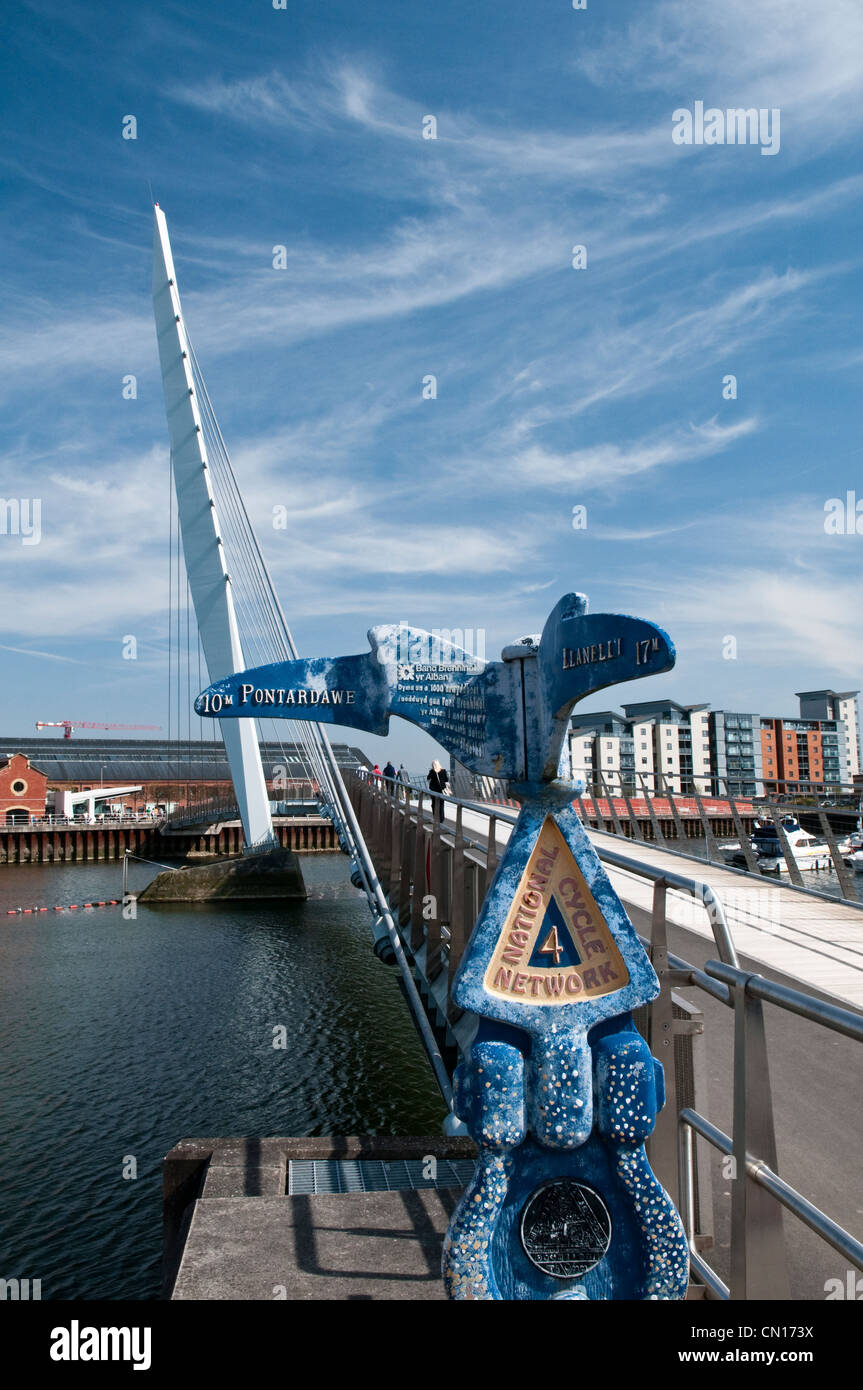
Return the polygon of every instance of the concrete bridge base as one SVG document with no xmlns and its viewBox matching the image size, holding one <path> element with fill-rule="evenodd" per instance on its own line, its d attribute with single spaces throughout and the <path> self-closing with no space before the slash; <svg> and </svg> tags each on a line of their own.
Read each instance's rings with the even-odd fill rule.
<svg viewBox="0 0 863 1390">
<path fill-rule="evenodd" d="M 469 1138 L 372 1136 L 347 1137 L 184 1140 L 168 1153 L 163 1165 L 164 1297 L 176 1301 L 446 1301 L 440 1268 L 444 1235 L 477 1151 Z M 392 1181 L 398 1190 L 291 1192 L 291 1173 L 302 1168 L 305 1176 L 314 1163 L 317 1170 L 341 1168 L 356 1181 L 360 1168 L 379 1181 Z M 688 1298 L 703 1299 L 703 1289 L 692 1285 Z M 436 1184 L 421 1177 L 436 1167 Z"/>
<path fill-rule="evenodd" d="M 470 1139 L 434 1137 L 378 1137 L 185 1140 L 171 1151 L 164 1160 L 165 1296 L 175 1300 L 444 1300 L 440 1268 L 442 1240 L 462 1187 L 427 1184 L 413 1189 L 289 1194 L 290 1164 L 348 1164 L 354 1172 L 363 1164 L 391 1174 L 412 1170 L 419 1184 L 431 1158 L 442 1182 L 454 1182 L 439 1172 L 457 1162 L 472 1164 L 476 1151 Z"/>
<path fill-rule="evenodd" d="M 141 902 L 164 903 L 220 901 L 306 900 L 307 894 L 298 857 L 294 851 L 280 848 L 236 858 L 160 872 L 137 897 Z"/>
</svg>

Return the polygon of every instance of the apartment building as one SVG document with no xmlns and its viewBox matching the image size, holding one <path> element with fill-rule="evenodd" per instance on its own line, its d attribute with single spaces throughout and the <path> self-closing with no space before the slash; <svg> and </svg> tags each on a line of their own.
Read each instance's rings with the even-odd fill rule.
<svg viewBox="0 0 863 1390">
<path fill-rule="evenodd" d="M 661 790 L 668 785 L 674 792 L 689 793 L 694 789 L 704 793 L 710 790 L 710 756 L 707 705 L 683 705 L 668 699 L 623 705 L 624 712 L 632 723 L 636 771 L 646 778 L 650 790 Z"/>
<path fill-rule="evenodd" d="M 857 692 L 837 692 L 827 690 L 798 693 L 802 717 L 797 719 L 726 710 L 711 711 L 707 704 L 684 705 L 668 699 L 623 705 L 623 714 L 613 711 L 573 715 L 568 743 L 573 773 L 601 793 L 600 771 L 609 792 L 662 792 L 667 787 L 676 793 L 754 796 L 793 790 L 800 783 L 827 788 L 849 783 L 861 770 Z"/>
<path fill-rule="evenodd" d="M 629 720 L 614 711 L 604 711 L 596 713 L 576 715 L 572 718 L 569 737 L 569 747 L 573 778 L 583 778 L 588 789 L 601 793 L 603 789 L 600 773 L 609 792 L 618 795 L 624 790 L 628 793 L 634 790 L 634 745 Z"/>
<path fill-rule="evenodd" d="M 736 796 L 759 796 L 764 794 L 762 763 L 761 718 L 757 713 L 719 710 L 709 714 L 709 735 L 712 787 L 716 794 L 723 795 L 729 791 Z"/>
<path fill-rule="evenodd" d="M 847 730 L 842 720 L 767 718 L 761 719 L 762 760 L 764 781 L 767 788 L 781 793 L 793 790 L 796 785 L 811 783 L 814 787 L 833 788 L 851 780 L 850 761 L 847 750 Z"/>
<path fill-rule="evenodd" d="M 841 781 L 847 784 L 860 774 L 862 766 L 860 740 L 859 691 L 837 692 L 825 689 L 815 691 L 797 692 L 801 719 L 809 721 L 815 720 L 828 724 L 835 722 L 841 723 L 846 748 L 842 754 Z"/>
<path fill-rule="evenodd" d="M 710 790 L 710 760 L 707 705 L 685 706 L 666 700 L 624 706 L 623 715 L 613 711 L 574 715 L 571 722 L 569 747 L 573 775 L 583 777 L 589 787 L 602 791 L 600 772 L 609 792 L 637 793 L 662 791 L 667 787 L 678 793 Z"/>
</svg>

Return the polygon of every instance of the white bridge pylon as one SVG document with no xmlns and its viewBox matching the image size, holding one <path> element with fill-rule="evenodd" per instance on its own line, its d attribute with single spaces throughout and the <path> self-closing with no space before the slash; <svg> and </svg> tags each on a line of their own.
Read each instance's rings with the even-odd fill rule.
<svg viewBox="0 0 863 1390">
<path fill-rule="evenodd" d="M 173 473 L 187 574 L 209 681 L 247 669 L 238 629 L 230 579 L 223 549 L 200 412 L 192 374 L 191 354 L 182 314 L 164 212 L 156 205 L 154 211 L 153 305 L 173 465 Z M 219 720 L 247 847 L 276 844 L 254 720 Z"/>
</svg>

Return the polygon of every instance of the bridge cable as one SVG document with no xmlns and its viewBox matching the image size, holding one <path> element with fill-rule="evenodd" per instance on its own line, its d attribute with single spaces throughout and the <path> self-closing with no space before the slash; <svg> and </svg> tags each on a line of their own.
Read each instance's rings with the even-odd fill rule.
<svg viewBox="0 0 863 1390">
<path fill-rule="evenodd" d="M 270 661 L 284 659 L 287 654 L 284 641 L 274 620 L 259 560 L 250 540 L 254 535 L 238 489 L 229 458 L 194 351 L 190 343 L 190 359 L 199 399 L 201 418 L 220 530 L 224 530 L 223 545 L 243 636 L 247 664 L 266 664 Z M 304 729 L 300 738 L 295 737 L 293 756 L 299 755 L 307 780 L 312 781 L 310 764 L 318 762 Z M 287 770 L 290 761 L 280 735 L 275 736 Z M 307 754 L 303 758 L 300 743 Z"/>
</svg>

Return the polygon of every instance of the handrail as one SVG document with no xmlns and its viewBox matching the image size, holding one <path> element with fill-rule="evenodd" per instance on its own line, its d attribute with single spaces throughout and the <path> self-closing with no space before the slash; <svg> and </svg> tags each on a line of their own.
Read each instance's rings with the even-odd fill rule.
<svg viewBox="0 0 863 1390">
<path fill-rule="evenodd" d="M 725 1299 L 790 1297 L 781 1217 L 783 1208 L 863 1269 L 863 1245 L 779 1176 L 763 1012 L 765 1002 L 857 1041 L 863 1041 L 863 1015 L 740 968 L 723 903 L 713 886 L 700 879 L 653 866 L 610 848 L 596 847 L 603 863 L 653 884 L 653 908 L 649 938 L 640 937 L 651 956 L 663 989 L 649 1009 L 646 1036 L 661 1036 L 667 1044 L 678 1031 L 671 990 L 693 985 L 734 1011 L 733 1138 L 725 1134 L 681 1097 L 651 1138 L 651 1159 L 669 1191 L 676 1189 L 690 1244 L 692 1276 L 704 1284 L 709 1297 Z M 461 1047 L 467 1046 L 472 1032 L 462 1030 L 461 1013 L 452 1003 L 448 988 L 484 893 L 498 861 L 497 821 L 514 824 L 518 816 L 508 809 L 401 784 L 366 773 L 357 777 L 357 807 L 380 867 L 379 892 L 395 904 L 386 927 L 391 938 L 401 939 L 393 917 L 405 927 L 405 949 L 412 953 L 421 989 L 437 990 L 437 1009 L 444 1009 Z M 733 1160 L 736 1178 L 732 1184 L 731 1278 L 727 1286 L 696 1246 L 696 1135 Z M 668 890 L 688 894 L 707 910 L 719 957 L 699 969 L 666 949 L 666 897 Z M 465 834 L 463 810 L 485 817 L 485 844 Z M 425 799 L 455 805 L 455 822 L 426 811 Z M 677 1096 L 673 1048 L 665 1057 L 670 1096 Z M 434 986 L 441 958 L 449 965 L 439 984 Z M 433 903 L 429 920 L 422 904 Z M 478 853 L 467 853 L 472 842 Z"/>
<path fill-rule="evenodd" d="M 344 809 L 347 826 L 351 836 L 354 862 L 359 873 L 368 902 L 383 924 L 390 941 L 394 959 L 400 970 L 409 1006 L 433 1069 L 436 1081 L 449 1110 L 453 1114 L 454 1091 L 440 1049 L 429 1022 L 401 943 L 401 939 L 386 896 L 349 798 L 346 798 Z"/>
<path fill-rule="evenodd" d="M 652 882 L 657 886 L 663 884 L 677 891 L 684 892 L 703 903 L 712 927 L 715 941 L 724 963 L 732 967 L 738 967 L 738 960 L 721 900 L 711 885 L 701 880 L 690 878 L 644 864 L 617 853 L 594 846 L 601 860 Z"/>
<path fill-rule="evenodd" d="M 769 980 L 759 975 L 732 968 L 726 964 L 714 961 L 706 961 L 704 969 L 708 974 L 731 986 L 744 983 L 748 994 L 756 998 L 773 1003 L 780 1007 L 859 1041 L 863 1042 L 863 1016 L 841 1007 L 818 999 L 799 990 Z"/>
<path fill-rule="evenodd" d="M 838 896 L 821 889 L 816 889 L 800 885 L 782 883 L 782 888 L 791 888 L 797 893 L 801 893 L 831 903 L 840 902 L 847 906 L 863 911 L 863 901 Z M 721 868 L 723 872 L 735 875 L 750 882 L 759 882 L 763 884 L 766 880 L 764 875 L 759 872 L 757 875 L 731 864 L 716 862 L 712 867 Z M 662 848 L 662 852 L 676 856 L 690 863 L 694 861 L 707 863 L 698 857 L 665 844 Z M 604 830 L 595 830 L 593 833 L 610 835 L 612 832 Z M 603 853 L 599 846 L 595 846 L 601 858 Z M 649 847 L 660 849 L 659 845 Z"/>
<path fill-rule="evenodd" d="M 151 826 L 165 817 L 161 814 L 139 813 L 131 816 L 103 816 L 99 819 L 90 820 L 86 817 L 71 817 L 55 816 L 33 817 L 27 821 L 0 823 L 0 829 L 5 830 L 29 831 L 53 829 L 63 830 L 76 829 L 134 828 L 139 825 Z"/>
<path fill-rule="evenodd" d="M 863 1244 L 835 1222 L 789 1184 L 762 1161 L 747 1157 L 746 1168 L 748 1177 L 773 1195 L 782 1205 L 840 1253 L 844 1255 L 859 1268 L 863 1270 Z M 734 1147 L 732 1139 L 698 1112 L 686 1106 L 679 1113 L 679 1124 L 694 1131 L 724 1155 L 732 1156 Z"/>
<path fill-rule="evenodd" d="M 863 1244 L 778 1175 L 762 1001 L 863 1043 L 863 1016 L 727 963 L 708 960 L 702 972 L 689 968 L 687 980 L 724 1002 L 734 1013 L 733 1097 L 734 1137 L 729 1136 L 690 1106 L 678 1111 L 678 1168 L 682 1213 L 690 1244 L 693 1270 L 718 1299 L 782 1297 L 787 1288 L 780 1212 L 764 1204 L 764 1195 L 778 1203 L 856 1266 L 863 1270 Z M 692 1209 L 695 1169 L 693 1146 L 686 1133 L 691 1130 L 732 1161 L 732 1275 L 730 1289 L 695 1250 Z M 720 982 L 722 993 L 707 987 L 710 979 Z"/>
<path fill-rule="evenodd" d="M 518 818 L 517 813 L 495 803 L 492 810 L 487 803 L 426 791 L 422 794 L 514 825 Z M 795 892 L 831 903 L 841 902 L 845 906 L 863 912 L 863 902 L 817 889 L 789 884 L 782 884 L 783 888 L 792 888 Z M 670 886 L 679 887 L 681 891 L 691 892 L 690 888 L 682 886 L 686 876 L 682 876 L 680 885 L 670 882 L 676 876 L 666 870 L 652 869 L 638 861 L 630 860 L 631 870 L 643 877 L 667 878 Z M 715 865 L 726 873 L 734 875 L 751 883 L 755 881 L 764 884 L 764 875 L 757 875 L 729 864 L 723 863 Z M 661 847 L 663 853 L 671 854 L 691 864 L 705 862 L 686 852 L 672 848 L 666 843 Z M 712 909 L 708 904 L 716 891 L 700 878 L 686 879 L 688 883 L 702 884 L 707 891 L 707 897 L 703 899 L 709 913 Z M 609 863 L 615 863 L 616 852 L 594 844 L 599 857 Z M 367 770 L 362 769 L 369 782 L 378 781 Z M 659 799 L 668 799 L 668 794 L 662 793 Z M 392 779 L 382 778 L 381 782 L 391 783 Z M 594 832 L 601 834 L 612 834 L 606 830 Z M 618 867 L 627 868 L 622 861 Z M 728 963 L 735 964 L 735 960 L 729 959 Z M 699 897 L 701 893 L 695 893 L 691 896 Z M 717 941 L 717 948 L 722 952 Z"/>
</svg>

